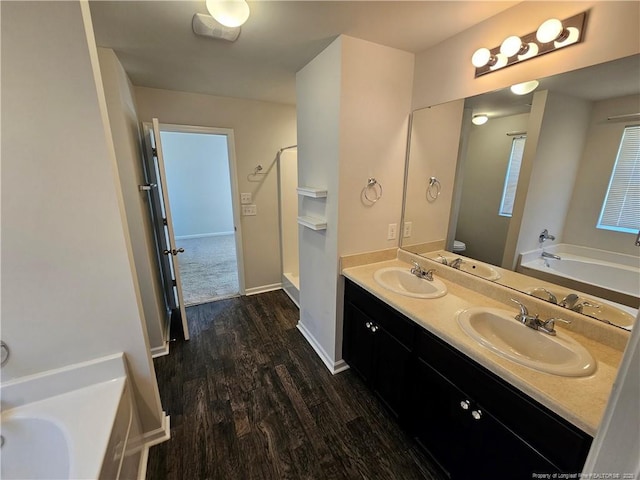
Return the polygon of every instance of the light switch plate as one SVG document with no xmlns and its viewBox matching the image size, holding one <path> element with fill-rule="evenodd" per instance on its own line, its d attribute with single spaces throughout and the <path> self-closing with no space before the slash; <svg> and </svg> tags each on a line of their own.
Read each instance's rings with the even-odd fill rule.
<svg viewBox="0 0 640 480">
<path fill-rule="evenodd" d="M 241 200 L 241 204 L 250 204 L 252 201 L 252 193 L 241 193 L 240 196 Z"/>
<path fill-rule="evenodd" d="M 388 234 L 387 239 L 389 240 L 393 240 L 397 238 L 397 224 L 393 223 L 388 225 Z"/>
<path fill-rule="evenodd" d="M 411 236 L 412 230 L 412 222 L 405 222 L 403 228 L 403 237 L 406 238 Z"/>
<path fill-rule="evenodd" d="M 257 208 L 255 204 L 251 205 L 243 205 L 242 208 L 242 215 L 245 216 L 253 216 L 257 215 Z"/>
</svg>

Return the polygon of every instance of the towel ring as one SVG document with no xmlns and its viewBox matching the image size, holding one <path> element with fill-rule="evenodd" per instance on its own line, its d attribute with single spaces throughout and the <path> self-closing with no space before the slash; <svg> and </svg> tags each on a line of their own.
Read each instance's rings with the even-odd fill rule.
<svg viewBox="0 0 640 480">
<path fill-rule="evenodd" d="M 427 196 L 430 201 L 435 201 L 439 196 L 441 192 L 441 184 L 437 178 L 432 176 L 429 180 L 429 184 L 427 188 Z"/>
<path fill-rule="evenodd" d="M 377 181 L 374 177 L 369 178 L 365 187 L 363 188 L 362 193 L 366 200 L 372 203 L 375 203 L 382 197 L 383 191 L 381 184 L 377 182 Z M 369 190 L 373 190 L 375 197 L 369 197 Z"/>
</svg>

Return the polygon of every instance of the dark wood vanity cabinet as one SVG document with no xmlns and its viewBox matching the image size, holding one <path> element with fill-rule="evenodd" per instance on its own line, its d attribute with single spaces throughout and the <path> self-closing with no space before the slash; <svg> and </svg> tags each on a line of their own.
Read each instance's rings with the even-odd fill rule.
<svg viewBox="0 0 640 480">
<path fill-rule="evenodd" d="M 347 286 L 349 301 L 345 302 L 345 317 L 343 341 L 343 358 L 364 380 L 383 402 L 391 413 L 400 421 L 405 415 L 403 409 L 407 407 L 405 387 L 407 383 L 405 376 L 409 371 L 409 363 L 411 355 L 411 346 L 414 336 L 414 323 L 400 316 L 385 304 L 358 287 L 349 282 Z"/>
<path fill-rule="evenodd" d="M 347 362 L 379 396 L 390 411 L 451 479 L 531 479 L 533 473 L 579 473 L 584 463 L 592 438 L 554 413 L 389 306 L 350 281 L 346 279 L 343 354 Z"/>
</svg>

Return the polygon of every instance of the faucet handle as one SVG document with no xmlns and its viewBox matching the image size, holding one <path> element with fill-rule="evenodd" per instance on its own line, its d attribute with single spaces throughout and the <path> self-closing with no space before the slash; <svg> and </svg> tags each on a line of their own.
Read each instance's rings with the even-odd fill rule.
<svg viewBox="0 0 640 480">
<path fill-rule="evenodd" d="M 559 317 L 552 317 L 542 323 L 542 326 L 547 333 L 551 333 L 555 336 L 555 323 L 558 322 L 562 322 L 568 324 L 569 324 L 573 323 L 569 320 L 564 319 Z"/>
<path fill-rule="evenodd" d="M 520 315 L 523 316 L 528 316 L 528 310 L 526 306 L 519 301 L 515 299 L 512 298 L 511 301 L 519 305 L 520 309 Z"/>
</svg>

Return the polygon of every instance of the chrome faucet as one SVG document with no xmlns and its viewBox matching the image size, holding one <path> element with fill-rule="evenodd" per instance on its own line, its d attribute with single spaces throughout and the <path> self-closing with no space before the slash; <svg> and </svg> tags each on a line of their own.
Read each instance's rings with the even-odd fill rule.
<svg viewBox="0 0 640 480">
<path fill-rule="evenodd" d="M 442 255 L 443 254 L 438 254 L 438 258 L 440 262 L 441 263 L 446 266 L 448 265 L 448 263 L 447 258 Z"/>
<path fill-rule="evenodd" d="M 415 275 L 419 278 L 425 279 L 429 281 L 433 281 L 433 274 L 435 271 L 435 269 L 430 269 L 425 271 L 416 261 L 411 261 L 413 266 L 409 272 Z"/>
<path fill-rule="evenodd" d="M 461 265 L 464 261 L 460 258 L 458 257 L 449 264 L 452 268 L 459 269 L 460 269 Z"/>
<path fill-rule="evenodd" d="M 541 244 L 546 240 L 555 240 L 555 236 L 550 234 L 547 229 L 544 229 L 539 236 L 539 243 Z"/>
<path fill-rule="evenodd" d="M 578 313 L 583 313 L 583 307 L 601 308 L 601 305 L 592 303 L 586 300 L 579 302 L 579 297 L 576 293 L 571 293 L 566 296 L 558 305 Z"/>
<path fill-rule="evenodd" d="M 547 289 L 543 287 L 539 287 L 534 290 L 535 291 L 541 291 L 547 294 L 548 298 L 547 301 L 552 302 L 550 303 L 558 304 L 558 302 L 557 298 L 552 292 Z"/>
<path fill-rule="evenodd" d="M 551 318 L 545 321 L 539 319 L 538 315 L 530 315 L 526 306 L 520 302 L 514 299 L 510 299 L 519 305 L 520 309 L 520 313 L 514 317 L 515 319 L 530 328 L 540 331 L 549 335 L 556 336 L 555 323 L 558 321 L 569 324 L 571 321 L 556 317 Z"/>
<path fill-rule="evenodd" d="M 555 254 L 547 253 L 549 252 L 542 251 L 541 256 L 543 258 L 550 258 L 558 260 L 561 260 L 561 257 Z"/>
</svg>

